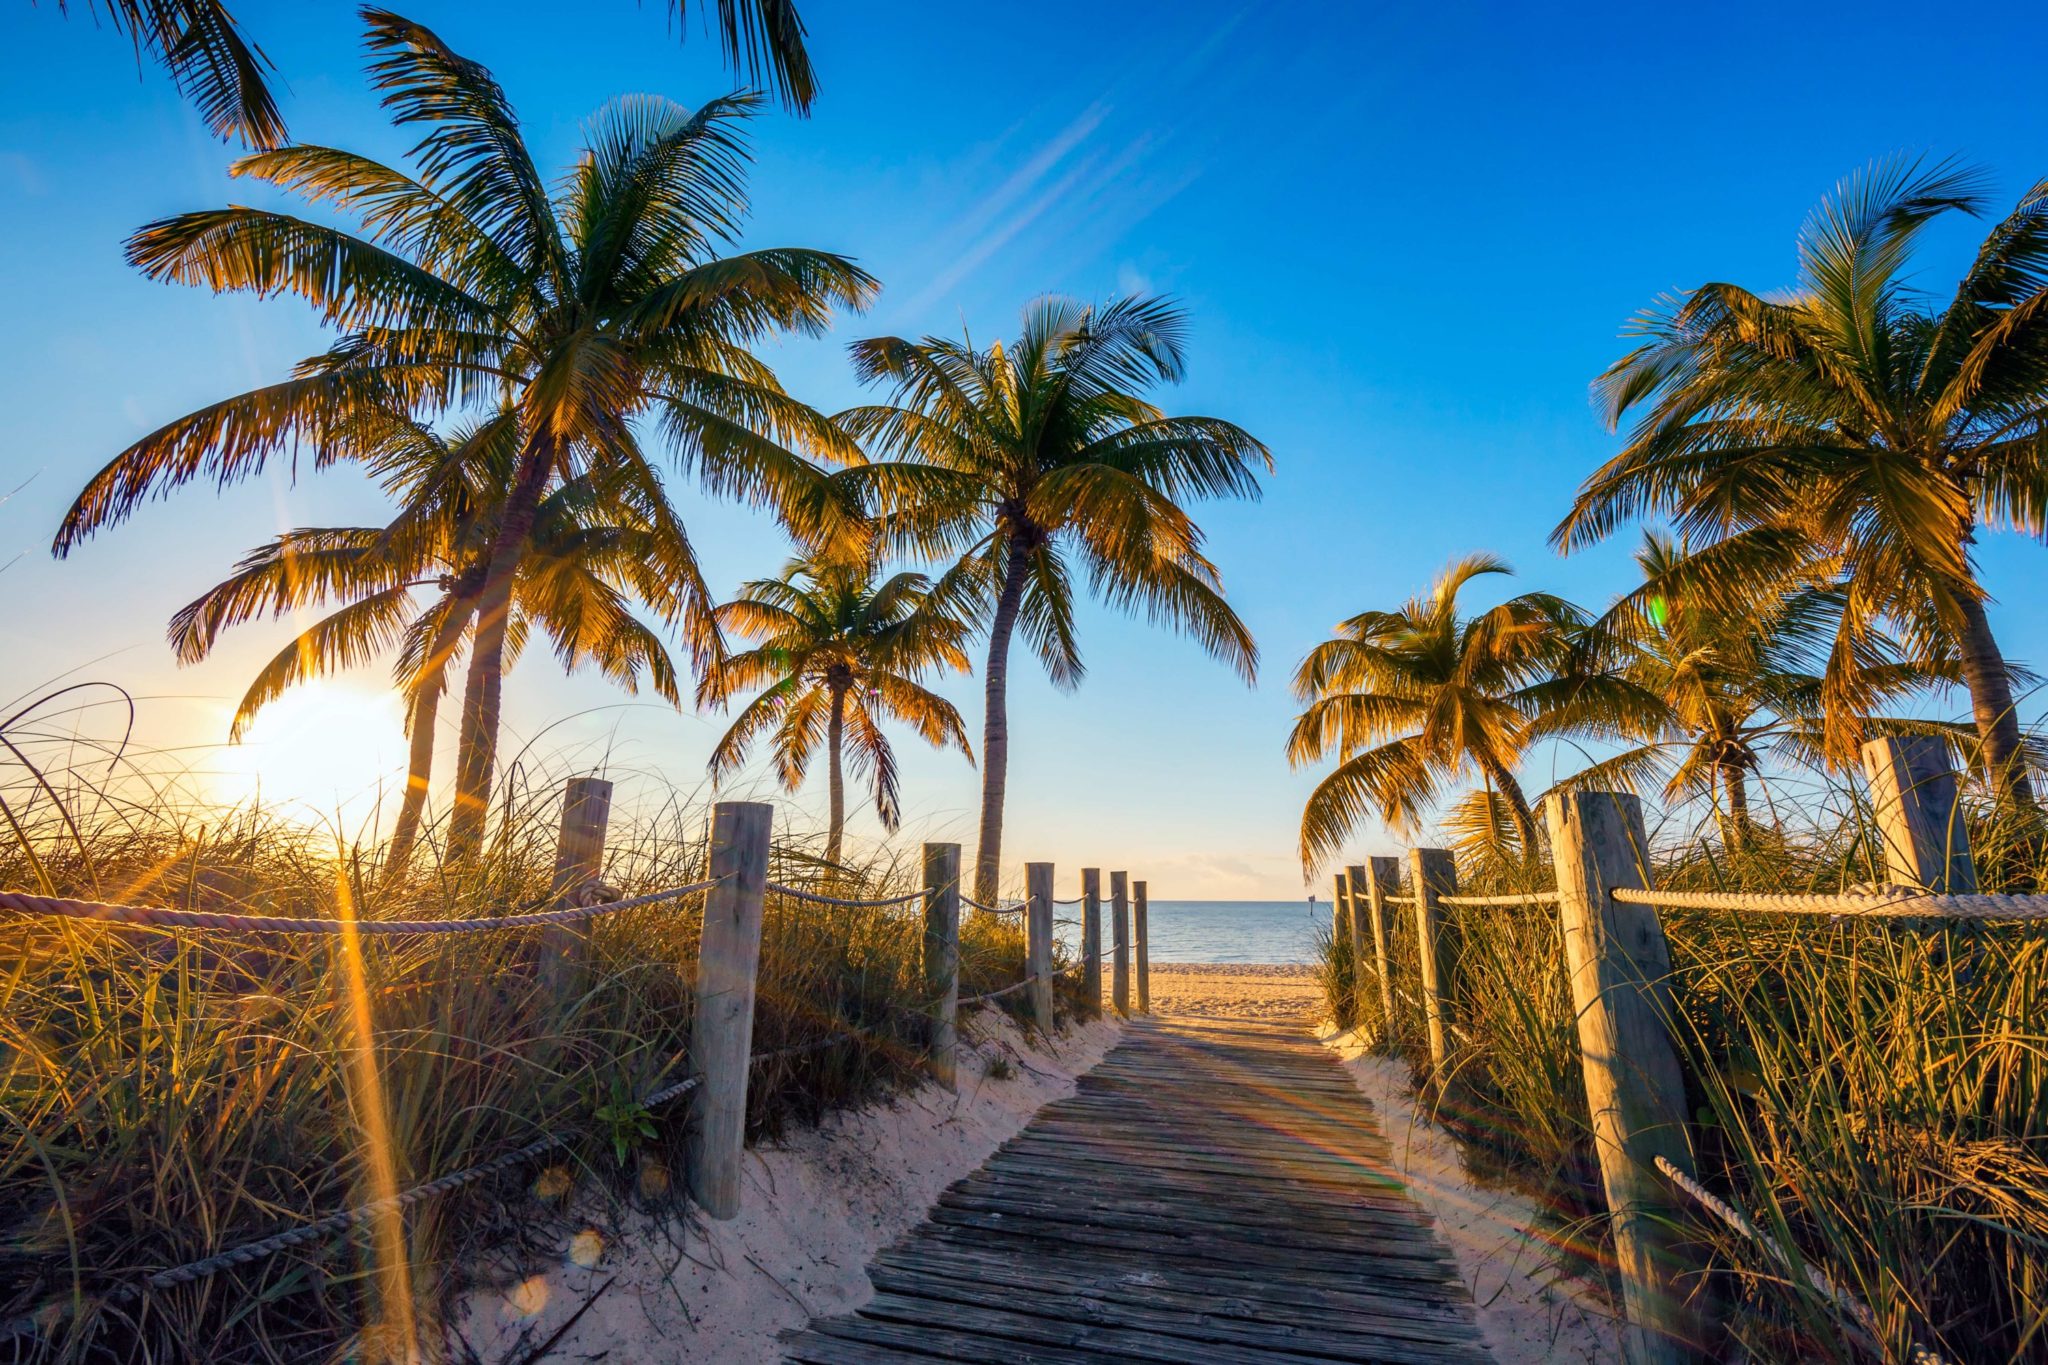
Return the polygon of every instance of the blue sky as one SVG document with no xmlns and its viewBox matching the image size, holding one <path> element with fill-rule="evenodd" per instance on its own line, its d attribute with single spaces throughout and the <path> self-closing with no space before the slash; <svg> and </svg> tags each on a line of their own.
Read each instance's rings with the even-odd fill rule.
<svg viewBox="0 0 2048 1365">
<path fill-rule="evenodd" d="M 1032 294 L 1164 290 L 1184 300 L 1194 318 L 1189 377 L 1168 404 L 1241 422 L 1272 446 L 1279 467 L 1263 502 L 1202 511 L 1232 597 L 1265 650 L 1261 682 L 1250 692 L 1186 642 L 1095 609 L 1081 620 L 1090 675 L 1078 694 L 1058 695 L 1029 667 L 1015 684 L 1009 856 L 1134 868 L 1159 898 L 1298 896 L 1294 825 L 1312 780 L 1283 761 L 1291 665 L 1343 615 L 1402 600 L 1456 554 L 1493 548 L 1536 585 L 1597 605 L 1627 580 L 1627 541 L 1563 561 L 1543 544 L 1575 485 L 1612 447 L 1586 397 L 1627 316 L 1659 293 L 1719 277 L 1766 289 L 1790 282 L 1793 235 L 1808 207 L 1847 171 L 1896 151 L 1958 156 L 1987 167 L 2005 204 L 2048 171 L 2048 91 L 1995 65 L 2048 39 L 2048 12 L 2015 3 L 1999 18 L 1919 6 L 1526 7 L 1453 4 L 1043 4 L 969 6 L 807 4 L 823 91 L 813 119 L 760 119 L 749 245 L 798 244 L 853 253 L 886 284 L 872 314 L 770 353 L 787 386 L 826 410 L 857 401 L 842 343 L 873 332 L 1007 334 Z M 161 638 L 168 615 L 278 527 L 374 518 L 376 498 L 346 478 L 267 478 L 221 495 L 191 487 L 56 564 L 46 552 L 55 519 L 90 472 L 142 432 L 207 400 L 271 379 L 322 342 L 304 309 L 145 283 L 120 261 L 124 235 L 152 216 L 257 197 L 154 69 L 139 73 L 123 40 L 81 14 L 15 5 L 0 11 L 1 461 L 0 556 L 0 697 L 65 675 L 112 678 L 144 697 L 144 738 L 164 746 L 217 743 L 228 707 L 286 629 L 252 626 L 201 667 L 176 669 Z M 732 86 L 704 36 L 679 45 L 659 5 L 616 0 L 480 5 L 436 0 L 407 10 L 498 74 L 546 165 L 567 164 L 584 118 L 612 94 L 652 90 L 691 104 Z M 535 653 L 508 682 L 509 736 L 566 765 L 605 761 L 637 783 L 699 784 L 716 722 L 627 700 Z M 347 5 L 246 3 L 236 9 L 281 68 L 294 135 L 393 157 L 404 148 L 363 86 L 358 23 Z M 322 780 L 358 793 L 388 778 L 402 751 L 375 668 L 345 680 L 359 701 L 269 742 L 325 750 Z M 971 838 L 978 779 L 962 761 L 905 749 L 907 837 Z M 689 521 L 720 589 L 779 566 L 785 546 L 761 518 L 690 497 Z M 2040 547 L 2003 541 L 1982 555 L 2009 653 L 2048 661 L 2048 624 L 2025 590 L 2042 570 Z M 1945 291 L 1973 242 L 1961 221 L 1935 232 L 1922 259 L 1929 289 Z M 200 756 L 202 766 L 263 773 L 255 751 Z M 978 686 L 948 687 L 979 733 Z M 1356 853 L 1392 851 L 1397 840 L 1366 829 Z"/>
</svg>

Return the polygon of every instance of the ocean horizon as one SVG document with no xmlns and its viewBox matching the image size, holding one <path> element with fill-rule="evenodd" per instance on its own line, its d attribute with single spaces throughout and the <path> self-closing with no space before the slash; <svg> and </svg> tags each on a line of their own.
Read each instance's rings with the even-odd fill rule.
<svg viewBox="0 0 2048 1365">
<path fill-rule="evenodd" d="M 1292 901 L 1154 900 L 1148 904 L 1148 960 L 1152 963 L 1183 963 L 1304 964 L 1316 961 L 1316 929 L 1327 926 L 1330 904 L 1317 898 L 1312 907 L 1307 893 Z M 1062 905 L 1056 911 L 1058 940 L 1072 949 L 1079 942 L 1079 927 L 1079 907 Z M 1104 947 L 1112 941 L 1105 897 Z"/>
</svg>

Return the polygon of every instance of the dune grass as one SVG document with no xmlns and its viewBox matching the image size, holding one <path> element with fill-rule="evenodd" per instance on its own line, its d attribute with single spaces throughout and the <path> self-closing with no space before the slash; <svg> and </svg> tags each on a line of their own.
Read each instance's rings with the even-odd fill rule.
<svg viewBox="0 0 2048 1365">
<path fill-rule="evenodd" d="M 1660 912 L 1671 950 L 1693 1138 L 1703 1182 L 1873 1310 L 1877 1333 L 1864 1332 L 1791 1270 L 1695 1208 L 1686 1218 L 1711 1267 L 1706 1287 L 1731 1333 L 1729 1353 L 1769 1360 L 1908 1360 L 1916 1343 L 1959 1363 L 2041 1359 L 2048 1345 L 2048 931 L 2027 924 L 1834 922 L 1825 918 L 1668 911 Z M 1546 909 L 1448 909 L 1455 984 L 1447 1074 L 1432 1098 L 1477 1172 L 1511 1175 L 1543 1196 L 1557 1243 L 1595 1269 L 1602 1265 L 1604 1214 L 1555 913 Z M 1761 832 L 1755 847 L 1736 855 L 1697 831 L 1653 833 L 1659 887 L 1834 892 L 1883 879 L 1868 823 L 1851 799 L 1837 792 L 1819 820 L 1788 833 Z M 1991 891 L 2041 885 L 2026 834 L 1971 807 L 1966 816 Z M 1397 1020 L 1379 1045 L 1422 1069 L 1426 1055 L 1417 1000 L 1412 914 L 1394 913 Z M 1466 884 L 1468 893 L 1549 890 L 1552 877 L 1546 867 Z M 1371 962 L 1357 965 L 1369 1028 L 1378 1029 L 1377 985 Z M 1336 980 L 1336 949 L 1326 947 L 1326 980 Z"/>
<path fill-rule="evenodd" d="M 647 1110 L 638 1099 L 683 1075 L 702 900 L 695 897 L 596 920 L 582 992 L 564 1001 L 544 990 L 535 973 L 535 931 L 349 940 L 143 929 L 16 916 L 0 917 L 0 1230 L 0 1319 L 35 1314 L 43 1330 L 0 1343 L 0 1359 L 276 1361 L 437 1359 L 449 1353 L 439 1315 L 481 1264 L 551 1254 L 569 1207 L 682 1209 L 680 1150 L 687 1100 Z M 544 900 L 552 865 L 555 811 L 547 782 L 521 787 L 488 858 L 464 868 L 427 857 L 390 884 L 378 876 L 374 854 L 255 809 L 221 812 L 179 797 L 174 784 L 133 790 L 94 770 L 41 767 L 3 789 L 10 828 L 0 835 L 0 885 L 89 898 L 264 915 L 457 918 L 493 915 Z M 765 916 L 755 1048 L 758 1054 L 854 1035 L 756 1068 L 748 1126 L 757 1137 L 920 1082 L 924 1042 L 921 906 L 845 910 L 771 895 Z M 572 1135 L 559 1151 L 388 1220 L 159 1293 L 123 1294 L 144 1273 L 179 1265 L 495 1157 L 557 1131 Z M 629 895 L 701 877 L 708 811 L 679 798 L 639 821 L 614 821 L 604 879 Z M 823 841 L 777 833 L 771 879 L 853 897 L 894 895 L 918 884 L 913 858 L 885 849 L 859 867 L 825 867 L 814 854 Z M 962 926 L 962 995 L 1010 984 L 1024 970 L 1022 923 L 969 913 Z"/>
</svg>

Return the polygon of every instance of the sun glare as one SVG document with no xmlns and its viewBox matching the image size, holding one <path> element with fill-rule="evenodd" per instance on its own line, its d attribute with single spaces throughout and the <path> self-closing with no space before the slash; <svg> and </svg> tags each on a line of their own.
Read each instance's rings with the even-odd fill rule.
<svg viewBox="0 0 2048 1365">
<path fill-rule="evenodd" d="M 308 824 L 335 825 L 350 835 L 377 810 L 380 793 L 388 810 L 402 791 L 405 756 L 402 710 L 396 693 L 359 690 L 338 684 L 317 682 L 287 693 L 260 712 L 241 743 L 225 746 L 211 765 L 214 796 L 227 805 L 260 802 L 274 813 Z"/>
</svg>

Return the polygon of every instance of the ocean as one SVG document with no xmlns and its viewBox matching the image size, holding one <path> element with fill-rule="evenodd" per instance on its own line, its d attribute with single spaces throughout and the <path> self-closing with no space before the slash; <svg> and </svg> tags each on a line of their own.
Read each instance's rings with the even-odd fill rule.
<svg viewBox="0 0 2048 1365">
<path fill-rule="evenodd" d="M 1148 958 L 1153 963 L 1191 962 L 1300 964 L 1315 961 L 1316 929 L 1328 929 L 1330 903 L 1318 900 L 1312 914 L 1306 897 L 1288 902 L 1240 901 L 1150 901 L 1148 908 Z M 1056 922 L 1056 936 L 1071 948 L 1078 943 L 1078 925 Z M 1055 908 L 1057 921 L 1078 920 L 1081 907 L 1063 905 Z M 1105 949 L 1112 943 L 1108 903 L 1105 897 L 1103 935 Z"/>
</svg>

